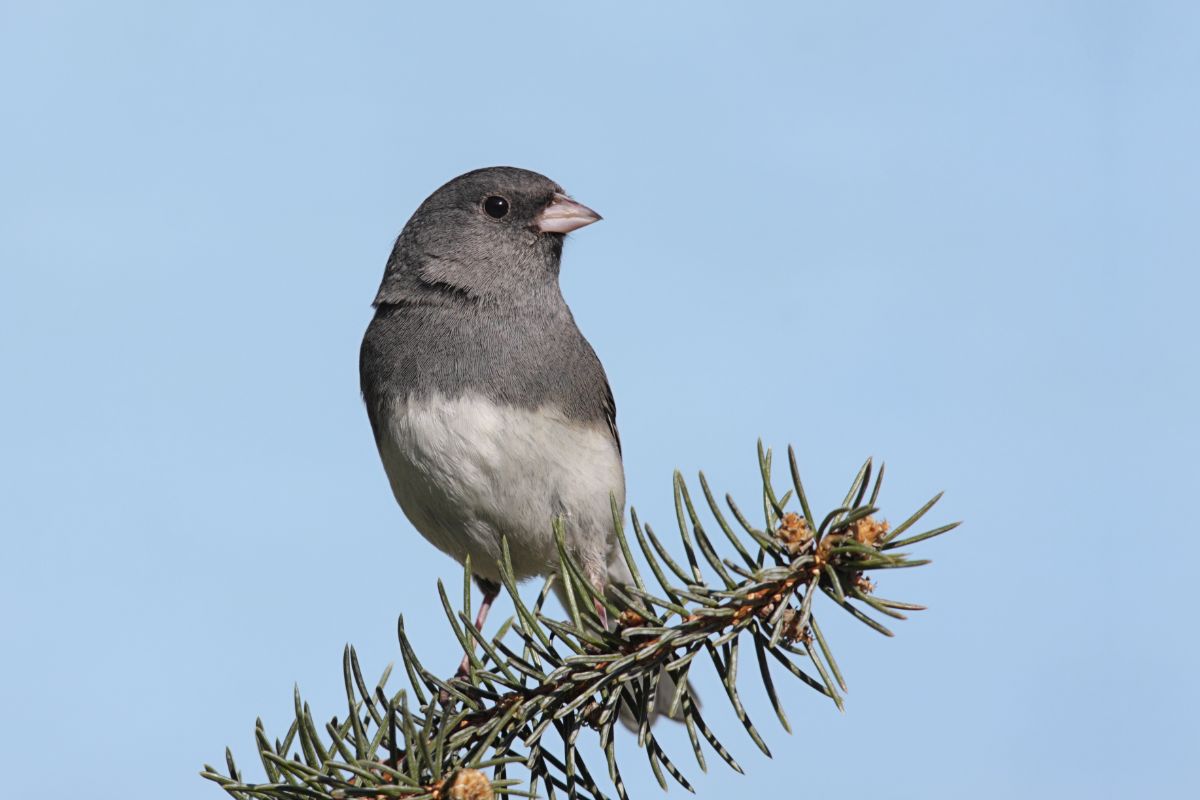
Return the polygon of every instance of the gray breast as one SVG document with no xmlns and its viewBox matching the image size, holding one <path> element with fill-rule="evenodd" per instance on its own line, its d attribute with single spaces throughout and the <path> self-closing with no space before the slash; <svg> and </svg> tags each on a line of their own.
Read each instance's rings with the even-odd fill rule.
<svg viewBox="0 0 1200 800">
<path fill-rule="evenodd" d="M 380 305 L 364 336 L 360 356 L 361 386 L 377 441 L 380 435 L 380 417 L 392 401 L 434 397 L 458 398 L 469 394 L 486 398 L 500 405 L 529 410 L 550 406 L 560 409 L 565 418 L 606 427 L 616 440 L 615 405 L 602 365 L 578 329 L 561 296 L 540 298 L 539 306 L 524 309 L 491 307 L 472 299 L 454 295 Z"/>
</svg>

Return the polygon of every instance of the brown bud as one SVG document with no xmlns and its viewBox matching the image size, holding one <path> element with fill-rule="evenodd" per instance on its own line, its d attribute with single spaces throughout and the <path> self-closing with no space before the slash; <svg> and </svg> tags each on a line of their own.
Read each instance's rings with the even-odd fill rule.
<svg viewBox="0 0 1200 800">
<path fill-rule="evenodd" d="M 851 534 L 858 543 L 871 547 L 875 547 L 891 528 L 885 520 L 877 520 L 873 517 L 866 517 L 855 522 L 852 526 Z"/>
<path fill-rule="evenodd" d="M 621 612 L 618 621 L 619 627 L 624 628 L 634 627 L 642 625 L 647 620 L 635 611 L 627 609 Z"/>
<path fill-rule="evenodd" d="M 806 547 L 811 540 L 811 534 L 808 529 L 807 521 L 797 513 L 790 512 L 785 514 L 781 520 L 777 533 L 778 538 L 784 543 L 790 553 L 797 554 Z"/>
<path fill-rule="evenodd" d="M 478 770 L 472 769 L 464 769 L 459 771 L 450 779 L 448 787 L 442 796 L 450 800 L 493 800 L 494 795 L 491 783 L 485 774 Z"/>
<path fill-rule="evenodd" d="M 791 609 L 784 612 L 779 623 L 782 629 L 782 637 L 790 643 L 800 642 L 806 646 L 811 642 L 811 635 L 807 624 L 802 630 L 799 624 L 801 616 L 799 611 Z"/>
</svg>

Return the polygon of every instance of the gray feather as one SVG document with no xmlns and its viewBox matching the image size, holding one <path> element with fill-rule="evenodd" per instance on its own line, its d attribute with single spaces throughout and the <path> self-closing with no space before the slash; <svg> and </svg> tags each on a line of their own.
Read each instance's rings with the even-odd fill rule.
<svg viewBox="0 0 1200 800">
<path fill-rule="evenodd" d="M 618 443 L 615 402 L 600 360 L 578 328 L 562 296 L 558 280 L 563 236 L 493 225 L 472 211 L 478 197 L 502 185 L 507 195 L 517 198 L 512 213 L 533 215 L 559 187 L 541 176 L 509 168 L 495 168 L 465 175 L 435 193 L 417 211 L 397 240 L 375 303 L 376 311 L 364 337 L 360 353 L 361 386 L 375 433 L 379 437 L 379 415 L 390 400 L 438 393 L 451 399 L 470 391 L 502 404 L 529 409 L 550 405 L 558 406 L 570 419 L 606 426 Z M 471 207 L 465 212 L 441 194 L 448 192 Z"/>
<path fill-rule="evenodd" d="M 517 578 L 549 574 L 559 567 L 550 522 L 561 515 L 566 524 L 566 544 L 591 582 L 601 587 L 630 579 L 623 560 L 616 558 L 611 519 L 610 492 L 623 510 L 625 489 L 613 394 L 599 359 L 576 325 L 558 286 L 563 234 L 544 232 L 534 222 L 562 188 L 537 173 L 503 167 L 468 172 L 437 190 L 416 211 L 399 236 L 386 268 L 360 352 L 361 388 L 380 453 L 398 503 L 426 539 L 461 562 L 469 556 L 477 578 L 496 583 L 500 537 L 507 537 Z M 510 209 L 499 218 L 484 212 L 488 196 L 502 195 Z M 663 713 L 674 691 L 666 675 L 657 700 Z"/>
</svg>

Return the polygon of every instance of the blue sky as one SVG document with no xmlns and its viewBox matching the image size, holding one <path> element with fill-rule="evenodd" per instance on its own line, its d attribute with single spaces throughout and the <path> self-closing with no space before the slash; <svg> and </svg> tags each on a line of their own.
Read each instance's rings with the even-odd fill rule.
<svg viewBox="0 0 1200 800">
<path fill-rule="evenodd" d="M 748 775 L 689 770 L 704 798 L 742 792 L 899 798 L 1126 797 L 1181 791 L 1200 743 L 1190 553 L 1200 392 L 1196 304 L 1200 206 L 1199 12 L 1186 3 L 530 4 L 268 3 L 42 3 L 0 5 L 0 277 L 0 595 L 5 656 L 0 667 L 1 742 L 11 796 L 80 789 L 97 798 L 223 796 L 195 773 L 230 744 L 250 768 L 254 717 L 282 731 L 298 681 L 320 719 L 340 713 L 340 648 L 354 642 L 369 673 L 397 657 L 394 621 L 402 610 L 427 662 L 457 663 L 433 600 L 435 577 L 458 581 L 459 569 L 420 538 L 394 507 L 357 392 L 357 347 L 391 241 L 417 204 L 446 179 L 479 165 L 512 164 L 544 172 L 606 217 L 568 242 L 562 286 L 579 322 L 605 363 L 617 398 L 631 502 L 663 531 L 671 522 L 670 473 L 677 467 L 755 503 L 754 440 L 796 445 L 814 503 L 831 508 L 865 455 L 888 462 L 883 513 L 897 521 L 940 488 L 948 492 L 933 521 L 967 520 L 961 532 L 928 544 L 932 567 L 884 580 L 879 592 L 929 604 L 890 641 L 826 613 L 850 690 L 844 715 L 799 685 L 786 685 L 785 704 L 797 733 L 784 735 L 747 676 L 750 711 L 773 743 L 775 761 L 757 755 L 702 669 L 697 682 Z M 660 792 L 631 752 L 625 776 L 640 798 Z M 685 736 L 665 734 L 686 764 Z"/>
</svg>

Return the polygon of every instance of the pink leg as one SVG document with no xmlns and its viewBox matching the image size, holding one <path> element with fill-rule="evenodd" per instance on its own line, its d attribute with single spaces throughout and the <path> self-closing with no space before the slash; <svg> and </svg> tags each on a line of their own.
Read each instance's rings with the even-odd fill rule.
<svg viewBox="0 0 1200 800">
<path fill-rule="evenodd" d="M 604 629 L 608 629 L 608 624 L 606 608 L 599 600 L 594 600 L 594 607 L 601 625 Z"/>
<path fill-rule="evenodd" d="M 607 610 L 603 603 L 598 600 L 594 600 L 594 608 L 602 628 L 608 630 Z M 597 592 L 599 594 L 604 594 L 606 587 L 606 578 L 593 575 L 589 581 Z"/>
<path fill-rule="evenodd" d="M 476 578 L 477 583 L 483 594 L 483 598 L 479 607 L 475 621 L 475 628 L 481 634 L 491 606 L 498 595 L 500 589 L 499 585 Z M 460 678 L 468 675 L 470 659 L 465 653 L 455 677 Z"/>
</svg>

